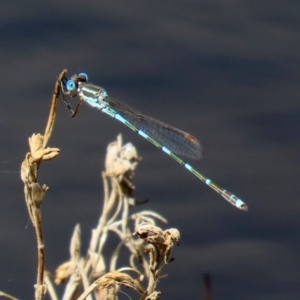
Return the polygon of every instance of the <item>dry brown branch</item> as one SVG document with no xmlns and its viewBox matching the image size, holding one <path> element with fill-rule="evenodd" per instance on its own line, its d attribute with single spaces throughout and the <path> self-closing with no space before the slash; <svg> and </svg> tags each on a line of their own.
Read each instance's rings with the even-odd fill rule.
<svg viewBox="0 0 300 300">
<path fill-rule="evenodd" d="M 21 178 L 24 183 L 24 189 L 25 199 L 31 221 L 35 229 L 37 239 L 38 261 L 37 282 L 35 286 L 36 291 L 35 296 L 35 300 L 43 300 L 46 292 L 46 286 L 44 282 L 45 260 L 45 253 L 43 239 L 41 206 L 46 192 L 49 188 L 44 184 L 41 186 L 38 182 L 38 173 L 39 167 L 42 161 L 50 160 L 56 157 L 60 151 L 58 148 L 46 148 L 50 138 L 53 129 L 56 113 L 57 100 L 60 92 L 60 87 L 58 82 L 56 82 L 50 111 L 47 124 L 44 135 L 38 134 L 33 134 L 29 139 L 30 152 L 27 153 L 21 167 Z M 63 70 L 58 79 L 59 81 L 66 74 L 67 70 Z"/>
</svg>

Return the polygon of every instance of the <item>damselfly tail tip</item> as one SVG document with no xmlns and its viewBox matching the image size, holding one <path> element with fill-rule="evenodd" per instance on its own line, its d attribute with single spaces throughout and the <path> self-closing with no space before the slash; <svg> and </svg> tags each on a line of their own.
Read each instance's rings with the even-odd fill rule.
<svg viewBox="0 0 300 300">
<path fill-rule="evenodd" d="M 248 207 L 245 203 L 242 203 L 236 207 L 243 211 L 248 211 Z"/>
<path fill-rule="evenodd" d="M 244 211 L 248 211 L 248 207 L 241 199 L 237 197 L 233 194 L 226 190 L 221 188 L 211 181 L 212 180 L 206 179 L 205 183 L 215 190 L 216 191 L 226 200 L 231 204 L 237 208 Z"/>
</svg>

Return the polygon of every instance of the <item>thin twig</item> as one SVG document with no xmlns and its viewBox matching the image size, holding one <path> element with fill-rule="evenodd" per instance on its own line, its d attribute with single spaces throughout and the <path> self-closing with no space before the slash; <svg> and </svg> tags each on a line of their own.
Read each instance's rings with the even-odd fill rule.
<svg viewBox="0 0 300 300">
<path fill-rule="evenodd" d="M 45 132 L 43 144 L 43 147 L 47 147 L 46 146 L 51 136 L 54 126 L 55 119 L 56 115 L 56 110 L 58 99 L 60 92 L 60 82 L 66 74 L 67 73 L 67 69 L 64 69 L 59 76 L 57 81 L 56 81 L 52 99 L 51 106 Z"/>
<path fill-rule="evenodd" d="M 0 297 L 3 297 L 10 300 L 18 300 L 18 299 L 1 291 L 0 292 Z"/>
<path fill-rule="evenodd" d="M 21 177 L 24 183 L 24 187 L 25 199 L 30 217 L 36 233 L 38 254 L 37 282 L 35 286 L 35 300 L 43 300 L 46 292 L 46 288 L 44 279 L 45 263 L 45 253 L 43 240 L 41 207 L 45 194 L 48 189 L 49 188 L 45 185 L 40 186 L 38 182 L 38 172 L 41 161 L 50 160 L 56 157 L 60 151 L 58 148 L 45 148 L 51 136 L 53 129 L 56 113 L 57 100 L 58 98 L 60 89 L 58 81 L 55 83 L 55 90 L 52 98 L 52 102 L 48 120 L 44 136 L 40 134 L 33 134 L 29 139 L 30 152 L 26 154 L 25 159 L 21 166 Z M 58 79 L 61 80 L 66 73 L 66 70 L 63 70 Z"/>
</svg>

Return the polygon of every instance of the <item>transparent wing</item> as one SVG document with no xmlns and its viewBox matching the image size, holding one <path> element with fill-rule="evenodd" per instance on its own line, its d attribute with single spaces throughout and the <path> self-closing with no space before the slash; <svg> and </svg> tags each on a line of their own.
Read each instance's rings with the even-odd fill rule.
<svg viewBox="0 0 300 300">
<path fill-rule="evenodd" d="M 158 142 L 163 146 L 167 148 L 171 151 L 177 154 L 195 159 L 201 159 L 203 156 L 203 152 L 202 147 L 199 141 L 192 135 L 188 133 L 153 118 L 144 114 L 125 103 L 119 100 L 115 99 L 111 97 L 107 97 L 107 101 L 108 105 L 130 123 L 132 123 L 137 129 L 141 130 L 145 133 L 150 137 Z"/>
</svg>

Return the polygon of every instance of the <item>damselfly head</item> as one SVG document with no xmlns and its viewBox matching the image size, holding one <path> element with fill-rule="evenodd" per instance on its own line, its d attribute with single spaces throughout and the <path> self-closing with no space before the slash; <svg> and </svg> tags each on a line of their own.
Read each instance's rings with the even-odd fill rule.
<svg viewBox="0 0 300 300">
<path fill-rule="evenodd" d="M 88 80 L 88 75 L 85 73 L 78 73 L 80 74 L 76 74 L 72 75 L 70 79 L 76 82 L 87 82 Z"/>
<path fill-rule="evenodd" d="M 88 80 L 88 75 L 85 73 L 80 73 L 77 75 L 77 79 L 82 82 L 87 82 Z"/>
<path fill-rule="evenodd" d="M 73 118 L 77 113 L 80 106 L 82 102 L 82 98 L 81 100 L 80 98 L 75 109 L 73 109 L 71 104 L 70 102 L 72 99 L 77 97 L 82 84 L 86 82 L 88 78 L 87 74 L 83 73 L 79 73 L 78 75 L 74 74 L 70 79 L 65 76 L 61 79 L 60 83 L 61 91 L 59 97 L 63 103 L 64 106 L 67 110 L 71 116 Z"/>
<path fill-rule="evenodd" d="M 70 80 L 67 81 L 65 85 L 68 91 L 70 92 L 75 91 L 78 87 L 79 84 L 83 82 L 87 82 L 88 78 L 87 74 L 85 73 L 79 73 L 78 75 L 76 74 L 72 76 Z"/>
</svg>

